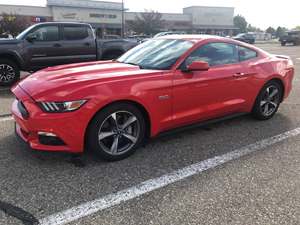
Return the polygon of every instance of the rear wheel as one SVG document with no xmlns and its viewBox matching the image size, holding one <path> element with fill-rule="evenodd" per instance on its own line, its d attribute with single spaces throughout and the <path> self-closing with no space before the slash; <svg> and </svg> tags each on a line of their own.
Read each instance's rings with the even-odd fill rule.
<svg viewBox="0 0 300 225">
<path fill-rule="evenodd" d="M 134 106 L 130 104 L 124 103 L 112 105 L 104 109 L 97 114 L 93 120 L 88 131 L 87 138 L 88 147 L 95 153 L 102 158 L 106 160 L 113 161 L 124 159 L 134 153 L 139 146 L 143 143 L 145 136 L 145 120 L 141 112 Z"/>
<path fill-rule="evenodd" d="M 0 85 L 3 86 L 9 86 L 13 84 L 20 79 L 20 71 L 18 67 L 13 61 L 4 59 L 0 59 Z"/>
<path fill-rule="evenodd" d="M 260 120 L 266 120 L 271 118 L 274 116 L 278 109 L 283 95 L 283 89 L 281 85 L 278 82 L 274 81 L 270 81 L 264 86 L 257 97 L 252 113 L 254 117 Z"/>
</svg>

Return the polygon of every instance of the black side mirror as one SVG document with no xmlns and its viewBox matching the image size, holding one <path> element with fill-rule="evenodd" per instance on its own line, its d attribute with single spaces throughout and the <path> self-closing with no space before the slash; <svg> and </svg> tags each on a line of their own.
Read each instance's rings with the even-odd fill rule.
<svg viewBox="0 0 300 225">
<path fill-rule="evenodd" d="M 37 38 L 36 34 L 30 33 L 32 34 L 29 34 L 26 38 L 27 41 L 30 42 L 35 42 L 33 41 L 37 40 Z"/>
</svg>

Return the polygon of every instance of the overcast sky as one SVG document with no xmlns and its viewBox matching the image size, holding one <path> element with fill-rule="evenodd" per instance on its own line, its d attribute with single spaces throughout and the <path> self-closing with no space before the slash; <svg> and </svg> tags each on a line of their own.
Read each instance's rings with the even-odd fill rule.
<svg viewBox="0 0 300 225">
<path fill-rule="evenodd" d="M 289 28 L 293 28 L 299 25 L 300 27 L 300 5 L 299 0 L 286 0 L 282 1 L 268 0 L 125 0 L 125 7 L 132 11 L 144 11 L 144 9 L 152 9 L 161 12 L 166 12 L 181 13 L 183 7 L 195 5 L 216 6 L 230 6 L 235 7 L 235 14 L 241 14 L 246 17 L 247 21 L 253 25 L 265 29 L 269 26 L 284 26 Z M 46 0 L 9 0 L 7 4 L 31 5 L 46 6 Z M 122 0 L 112 0 L 111 1 L 119 2 Z M 0 4 L 3 4 L 3 0 Z"/>
</svg>

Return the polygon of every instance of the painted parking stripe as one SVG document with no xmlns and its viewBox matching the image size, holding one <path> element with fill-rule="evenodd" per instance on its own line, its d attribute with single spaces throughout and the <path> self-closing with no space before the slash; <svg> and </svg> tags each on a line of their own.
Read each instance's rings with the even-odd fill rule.
<svg viewBox="0 0 300 225">
<path fill-rule="evenodd" d="M 4 117 L 0 117 L 0 122 L 10 121 L 14 119 L 13 118 L 12 116 L 2 116 Z"/>
<path fill-rule="evenodd" d="M 103 197 L 66 210 L 39 220 L 41 225 L 63 225 L 72 222 L 100 211 L 122 203 L 171 184 L 202 172 L 216 167 L 223 164 L 267 147 L 292 137 L 294 137 L 300 134 L 300 127 L 295 129 L 257 142 L 246 146 L 223 155 L 214 157 L 169 173 L 157 178 L 151 179 L 143 182 L 135 186 L 119 191 L 119 192 L 110 194 Z"/>
</svg>

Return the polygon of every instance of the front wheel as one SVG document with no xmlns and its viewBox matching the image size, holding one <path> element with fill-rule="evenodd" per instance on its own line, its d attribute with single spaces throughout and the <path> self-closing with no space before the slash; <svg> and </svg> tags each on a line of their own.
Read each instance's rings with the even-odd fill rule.
<svg viewBox="0 0 300 225">
<path fill-rule="evenodd" d="M 0 86 L 10 86 L 16 82 L 20 79 L 20 71 L 18 67 L 13 61 L 4 59 L 0 59 Z"/>
<path fill-rule="evenodd" d="M 142 114 L 139 109 L 134 106 L 130 104 L 124 103 L 120 103 L 109 106 L 98 113 L 95 117 L 91 123 L 90 127 L 87 134 L 87 143 L 89 148 L 95 153 L 102 158 L 109 161 L 114 161 L 123 159 L 129 156 L 134 153 L 139 146 L 143 143 L 145 136 L 146 131 L 145 124 L 145 120 Z"/>
<path fill-rule="evenodd" d="M 266 120 L 271 118 L 274 116 L 278 109 L 283 95 L 283 89 L 281 85 L 278 82 L 274 81 L 270 81 L 264 86 L 257 97 L 255 104 L 252 111 L 253 116 L 257 119 L 262 120 Z"/>
</svg>

